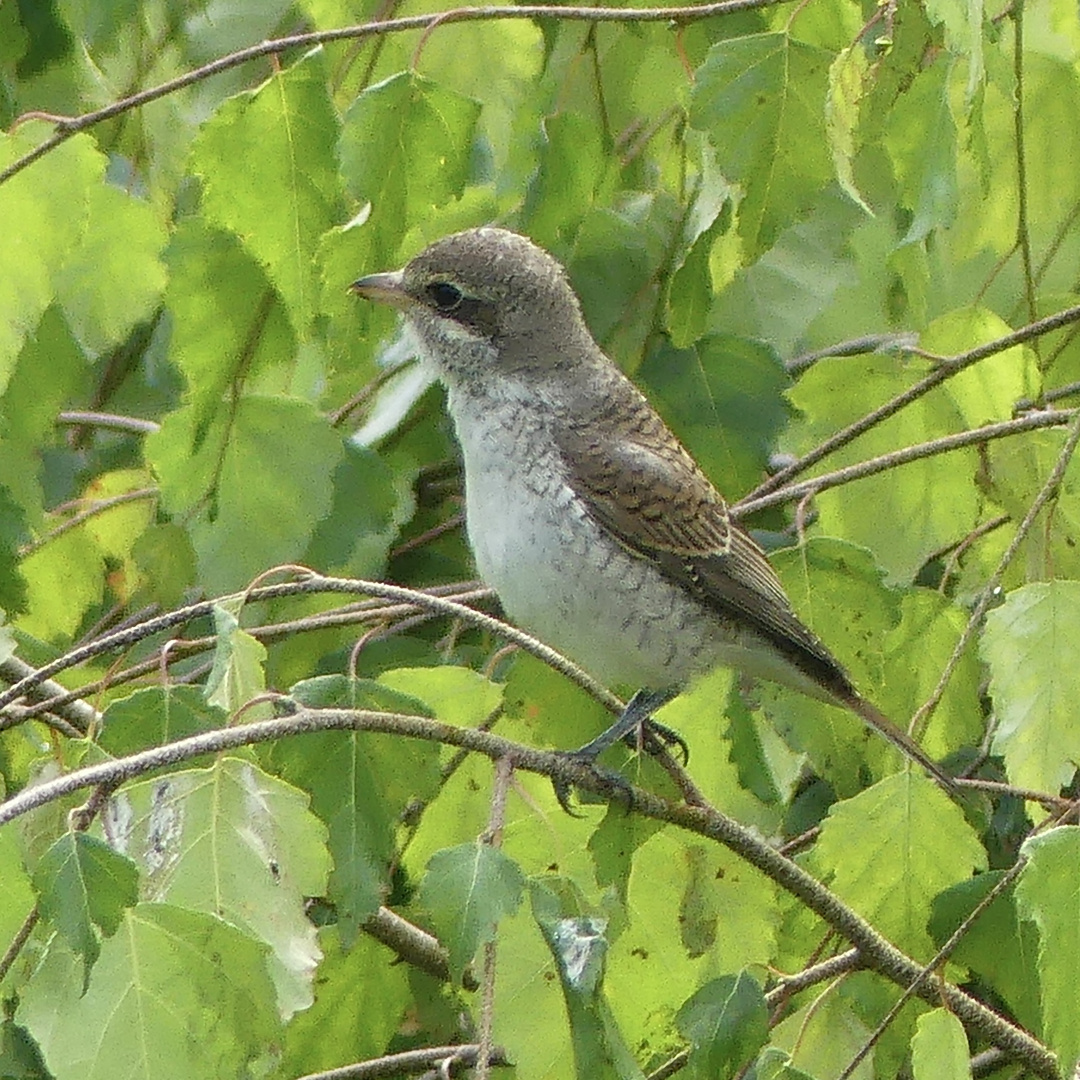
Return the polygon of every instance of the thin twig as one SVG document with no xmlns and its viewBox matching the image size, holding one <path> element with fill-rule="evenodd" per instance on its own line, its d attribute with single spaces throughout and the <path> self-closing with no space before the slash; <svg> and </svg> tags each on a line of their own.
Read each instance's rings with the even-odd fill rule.
<svg viewBox="0 0 1080 1080">
<path fill-rule="evenodd" d="M 957 665 L 970 643 L 990 606 L 998 597 L 998 591 L 1006 571 L 1041 511 L 1056 491 L 1080 440 L 1080 415 L 1076 415 L 1056 463 L 1042 488 L 1033 501 L 993 574 L 988 581 L 972 611 L 967 623 L 943 670 L 936 687 L 928 699 L 914 714 L 911 723 L 912 730 L 920 730 L 940 702 Z"/>
<path fill-rule="evenodd" d="M 159 430 L 160 424 L 151 420 L 106 413 L 90 411 L 66 410 L 58 414 L 57 423 L 78 426 L 90 426 L 140 434 L 150 434 Z"/>
<path fill-rule="evenodd" d="M 805 498 L 826 490 L 925 458 L 1033 430 L 1051 427 L 1063 426 L 1080 414 L 1080 409 L 1042 411 L 931 440 L 884 454 L 759 496 L 755 493 L 734 504 L 731 509 L 738 517 L 750 515 L 771 506 Z"/>
<path fill-rule="evenodd" d="M 100 713 L 77 696 L 71 697 L 65 686 L 48 679 L 39 682 L 27 695 L 30 701 L 41 701 L 41 711 L 54 712 L 73 726 L 81 736 L 100 722 Z M 33 667 L 17 657 L 12 656 L 0 662 L 0 680 L 10 683 L 23 681 L 35 675 L 36 671 Z"/>
<path fill-rule="evenodd" d="M 229 54 L 175 78 L 122 99 L 100 109 L 75 117 L 48 117 L 56 123 L 57 130 L 32 151 L 17 159 L 0 172 L 1 185 L 77 133 L 109 119 L 256 59 L 296 49 L 308 49 L 323 44 L 464 22 L 543 18 L 592 22 L 668 22 L 683 24 L 784 3 L 790 0 L 722 0 L 715 3 L 674 7 L 644 8 L 579 7 L 553 5 L 490 6 L 484 7 L 467 6 L 439 12 L 293 35 L 266 41 Z M 29 114 L 14 121 L 13 128 L 26 119 L 42 117 Z"/>
<path fill-rule="evenodd" d="M 435 937 L 406 920 L 386 907 L 381 907 L 360 926 L 369 935 L 390 949 L 407 962 L 437 979 L 448 984 L 451 978 L 447 951 Z M 467 968 L 462 979 L 462 985 L 469 990 L 476 990 L 479 985 L 471 970 Z"/>
<path fill-rule="evenodd" d="M 786 371 L 793 376 L 798 376 L 822 359 L 836 357 L 849 357 L 874 353 L 909 350 L 917 344 L 917 335 L 911 332 L 898 332 L 867 335 L 835 344 L 825 348 L 805 353 L 783 363 Z"/>
<path fill-rule="evenodd" d="M 50 542 L 79 526 L 89 520 L 118 506 L 132 502 L 156 498 L 159 494 L 158 489 L 152 487 L 134 490 L 92 502 L 84 509 L 32 542 L 21 547 L 18 553 L 20 558 L 26 558 L 38 551 Z"/>
<path fill-rule="evenodd" d="M 1015 5 L 1013 13 L 1014 35 L 1013 51 L 1014 69 L 1014 102 L 1013 107 L 1015 148 L 1017 175 L 1017 245 L 1021 253 L 1028 319 L 1034 319 L 1037 311 L 1036 290 L 1030 239 L 1028 207 L 1028 193 L 1023 110 L 1024 100 L 1024 4 L 1021 0 Z M 1032 345 L 1042 371 L 1040 343 L 1037 339 Z"/>
<path fill-rule="evenodd" d="M 13 964 L 20 954 L 40 918 L 40 910 L 36 903 L 31 909 L 0 959 L 0 983 L 4 980 Z"/>
<path fill-rule="evenodd" d="M 474 1044 L 462 1044 L 427 1048 L 393 1054 L 343 1067 L 306 1075 L 297 1080 L 380 1080 L 384 1078 L 396 1078 L 407 1073 L 418 1073 L 432 1066 L 439 1067 L 439 1075 L 451 1076 L 450 1068 L 457 1065 L 465 1069 L 475 1063 L 480 1048 Z M 492 1055 L 492 1064 L 510 1065 L 504 1051 L 499 1050 Z"/>
<path fill-rule="evenodd" d="M 582 669 L 530 635 L 492 616 L 435 595 L 382 582 L 324 577 L 311 572 L 304 580 L 261 587 L 247 595 L 248 601 L 265 600 L 320 592 L 364 594 L 413 605 L 420 609 L 457 618 L 470 625 L 511 641 L 567 677 L 610 711 L 618 715 L 624 703 Z M 55 674 L 107 652 L 125 648 L 151 635 L 212 614 L 216 604 L 228 597 L 190 605 L 149 620 L 139 626 L 108 635 L 74 650 L 38 669 L 32 674 L 0 693 L 0 710 Z M 12 726 L 8 719 L 0 715 L 0 730 Z"/>
<path fill-rule="evenodd" d="M 89 766 L 21 791 L 0 805 L 0 825 L 87 786 L 105 783 L 117 785 L 144 774 L 191 758 L 315 731 L 334 730 L 379 731 L 466 748 L 496 760 L 508 756 L 516 768 L 556 777 L 611 800 L 630 801 L 633 809 L 644 817 L 665 822 L 723 844 L 802 902 L 860 951 L 865 966 L 904 987 L 919 978 L 924 966 L 907 957 L 805 870 L 778 853 L 754 832 L 713 809 L 674 803 L 631 785 L 613 786 L 608 778 L 567 755 L 526 747 L 488 732 L 444 724 L 430 718 L 366 710 L 300 709 L 293 715 L 206 732 L 115 760 Z M 983 1038 L 1001 1047 L 1045 1080 L 1059 1080 L 1054 1057 L 1036 1040 L 955 986 L 943 982 L 932 987 L 920 984 L 917 995 L 937 1005 L 939 1000 Z"/>
<path fill-rule="evenodd" d="M 261 642 L 270 643 L 301 633 L 374 622 L 389 624 L 378 636 L 385 637 L 404 631 L 438 616 L 430 612 L 415 613 L 417 609 L 415 604 L 387 604 L 378 600 L 368 600 L 296 619 L 253 627 L 245 631 Z M 58 712 L 66 706 L 110 688 L 134 681 L 159 669 L 163 662 L 170 664 L 213 649 L 217 640 L 213 635 L 190 639 L 171 639 L 166 657 L 164 648 L 129 667 L 69 690 L 48 679 L 39 689 L 41 699 L 36 705 L 20 706 L 19 722 L 50 712 Z M 491 599 L 493 590 L 474 581 L 431 587 L 424 592 L 469 604 Z M 0 680 L 12 683 L 35 675 L 35 669 L 17 660 L 11 667 L 0 662 Z M 14 705 L 6 705 L 0 716 L 13 716 Z M 146 622 L 145 618 L 138 623 L 126 625 L 123 629 L 132 629 Z M 91 709 L 86 722 L 101 715 Z M 0 728 L 13 726 L 0 718 Z M 26 695 L 37 702 L 38 691 Z M 153 629 L 146 632 L 147 637 L 158 631 Z"/>
<path fill-rule="evenodd" d="M 1080 320 L 1080 305 L 1075 305 L 954 357 L 942 359 L 933 371 L 903 392 L 828 438 L 795 462 L 771 476 L 746 497 L 743 502 L 755 501 L 781 487 L 836 450 L 848 444 L 860 435 L 889 418 L 951 377 L 978 362 L 1013 347 Z"/>
<path fill-rule="evenodd" d="M 495 1011 L 495 984 L 497 953 L 497 942 L 494 936 L 483 945 L 483 964 L 481 1004 L 479 1030 L 479 1047 L 475 1067 L 475 1080 L 489 1080 L 494 1045 L 493 1034 Z M 505 822 L 507 798 L 513 774 L 513 759 L 507 755 L 496 760 L 489 821 L 482 842 L 494 848 L 501 847 Z"/>
<path fill-rule="evenodd" d="M 932 973 L 938 970 L 951 955 L 971 928 L 991 903 L 1013 883 L 1026 864 L 1026 858 L 1020 858 L 987 893 L 965 918 L 924 968 L 919 977 L 908 985 L 886 1013 L 875 1029 L 863 1043 L 836 1080 L 850 1080 L 857 1068 L 888 1029 L 904 1006 L 919 990 Z"/>
</svg>

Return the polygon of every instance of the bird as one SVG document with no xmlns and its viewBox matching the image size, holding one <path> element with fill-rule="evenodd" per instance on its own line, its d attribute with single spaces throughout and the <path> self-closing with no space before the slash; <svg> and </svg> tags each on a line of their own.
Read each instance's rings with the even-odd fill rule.
<svg viewBox="0 0 1080 1080">
<path fill-rule="evenodd" d="M 431 243 L 400 270 L 364 275 L 349 286 L 354 295 L 400 309 L 418 359 L 441 381 L 463 460 L 467 534 L 479 574 L 495 590 L 508 617 L 609 685 L 639 687 L 623 714 L 605 733 L 571 753 L 593 764 L 602 750 L 648 721 L 654 711 L 707 671 L 723 665 L 847 708 L 918 764 L 945 788 L 955 791 L 953 780 L 918 744 L 861 694 L 826 645 L 800 620 L 761 547 L 735 520 L 721 494 L 638 388 L 595 343 L 563 265 L 525 236 L 495 226 L 457 232 Z"/>
</svg>

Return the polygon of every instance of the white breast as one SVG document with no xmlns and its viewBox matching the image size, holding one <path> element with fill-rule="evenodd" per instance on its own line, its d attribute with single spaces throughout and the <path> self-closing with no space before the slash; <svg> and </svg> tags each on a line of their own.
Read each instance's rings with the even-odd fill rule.
<svg viewBox="0 0 1080 1080">
<path fill-rule="evenodd" d="M 481 407 L 458 400 L 452 406 L 465 463 L 468 533 L 480 575 L 496 590 L 510 618 L 611 685 L 663 687 L 682 685 L 693 675 L 717 662 L 723 628 L 680 589 L 668 583 L 649 562 L 631 555 L 600 530 L 568 485 L 554 441 L 540 428 L 522 428 L 519 408 L 486 404 Z"/>
</svg>

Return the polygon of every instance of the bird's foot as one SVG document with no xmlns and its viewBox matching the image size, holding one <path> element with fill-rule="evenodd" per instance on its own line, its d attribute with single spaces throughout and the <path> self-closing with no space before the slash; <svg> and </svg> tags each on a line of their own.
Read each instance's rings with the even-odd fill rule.
<svg viewBox="0 0 1080 1080">
<path fill-rule="evenodd" d="M 621 740 L 634 749 L 642 747 L 651 755 L 677 745 L 686 763 L 689 755 L 689 749 L 684 739 L 672 729 L 657 723 L 650 714 L 675 697 L 676 692 L 670 689 L 655 691 L 643 689 L 635 694 L 615 723 L 590 742 L 574 751 L 566 751 L 563 756 L 576 763 L 586 765 L 618 794 L 624 797 L 628 804 L 632 804 L 632 786 L 620 773 L 596 766 L 596 760 L 603 751 Z M 570 805 L 571 782 L 563 777 L 553 777 L 553 786 L 560 805 L 570 816 L 578 816 Z"/>
<path fill-rule="evenodd" d="M 596 764 L 595 756 L 584 755 L 579 751 L 566 751 L 559 754 L 562 759 L 588 768 L 609 790 L 612 796 L 626 802 L 628 808 L 633 806 L 633 786 L 621 773 Z M 571 806 L 571 795 L 573 782 L 564 775 L 551 777 L 555 794 L 561 808 L 571 817 L 583 817 Z"/>
</svg>

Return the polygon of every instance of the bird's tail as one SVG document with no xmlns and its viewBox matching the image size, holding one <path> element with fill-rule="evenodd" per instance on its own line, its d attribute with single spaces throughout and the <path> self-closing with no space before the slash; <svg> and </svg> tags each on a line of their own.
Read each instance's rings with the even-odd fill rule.
<svg viewBox="0 0 1080 1080">
<path fill-rule="evenodd" d="M 922 748 L 904 731 L 899 728 L 867 700 L 856 695 L 845 701 L 846 705 L 870 726 L 879 732 L 891 743 L 909 758 L 918 764 L 938 782 L 941 787 L 951 794 L 958 794 L 960 790 L 952 777 L 930 758 Z"/>
</svg>

